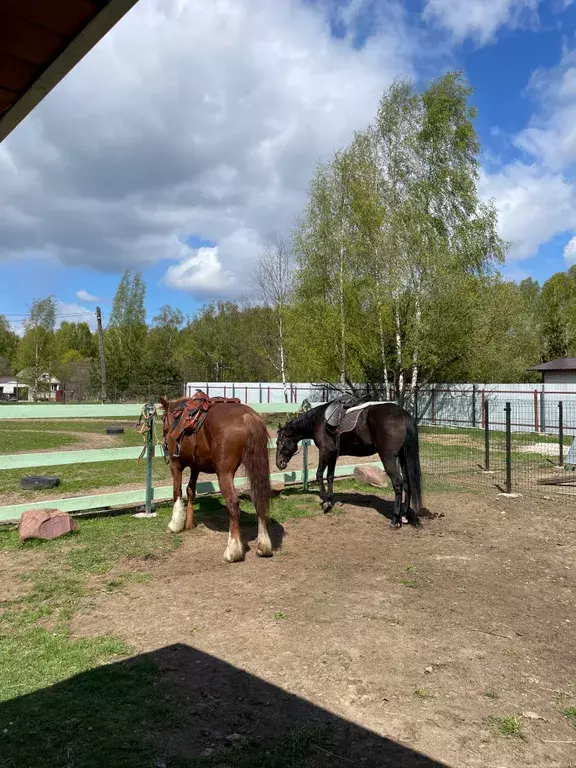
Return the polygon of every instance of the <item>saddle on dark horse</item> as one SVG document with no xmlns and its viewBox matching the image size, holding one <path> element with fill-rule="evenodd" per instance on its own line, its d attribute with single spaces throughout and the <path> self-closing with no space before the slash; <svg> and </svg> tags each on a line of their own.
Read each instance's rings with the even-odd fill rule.
<svg viewBox="0 0 576 768">
<path fill-rule="evenodd" d="M 354 419 L 345 418 L 349 410 L 363 404 L 367 405 L 373 402 L 368 395 L 360 397 L 344 394 L 328 404 L 325 411 L 325 423 L 327 431 L 334 435 L 338 435 L 344 432 L 353 430 L 361 411 L 356 412 Z"/>
<path fill-rule="evenodd" d="M 175 450 L 172 456 L 177 459 L 181 454 L 180 445 L 183 435 L 198 433 L 202 427 L 209 410 L 216 405 L 224 403 L 233 404 L 241 404 L 241 400 L 237 398 L 211 397 L 198 389 L 192 398 L 180 401 L 172 411 L 174 419 L 169 435 L 175 439 Z M 167 453 L 166 437 L 163 444 Z"/>
</svg>

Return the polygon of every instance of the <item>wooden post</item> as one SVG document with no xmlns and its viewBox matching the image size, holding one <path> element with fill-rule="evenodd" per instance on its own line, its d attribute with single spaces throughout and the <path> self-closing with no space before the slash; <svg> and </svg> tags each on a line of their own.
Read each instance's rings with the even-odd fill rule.
<svg viewBox="0 0 576 768">
<path fill-rule="evenodd" d="M 506 428 L 506 493 L 509 494 L 512 492 L 511 459 L 511 403 L 507 402 L 505 406 Z"/>
<path fill-rule="evenodd" d="M 106 365 L 104 347 L 103 336 L 102 319 L 100 307 L 96 307 L 97 330 L 101 375 L 101 396 L 102 402 L 105 402 L 107 398 L 107 386 Z"/>
<path fill-rule="evenodd" d="M 483 396 L 483 407 L 482 416 L 484 431 L 484 435 L 485 471 L 490 471 L 490 446 L 489 413 L 489 401 L 485 400 Z M 484 390 L 482 394 L 484 395 Z"/>
<path fill-rule="evenodd" d="M 558 419 L 559 441 L 559 465 L 561 468 L 564 464 L 564 449 L 563 442 L 564 438 L 563 417 L 563 401 L 558 401 L 558 408 L 559 412 Z"/>
</svg>

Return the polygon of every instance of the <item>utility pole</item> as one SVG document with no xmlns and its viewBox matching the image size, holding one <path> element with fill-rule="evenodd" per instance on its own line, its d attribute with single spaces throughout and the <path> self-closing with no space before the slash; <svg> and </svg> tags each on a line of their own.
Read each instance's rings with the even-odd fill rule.
<svg viewBox="0 0 576 768">
<path fill-rule="evenodd" d="M 104 403 L 107 398 L 106 364 L 105 359 L 103 336 L 102 321 L 101 311 L 100 307 L 96 307 L 97 330 L 101 373 L 101 398 Z"/>
</svg>

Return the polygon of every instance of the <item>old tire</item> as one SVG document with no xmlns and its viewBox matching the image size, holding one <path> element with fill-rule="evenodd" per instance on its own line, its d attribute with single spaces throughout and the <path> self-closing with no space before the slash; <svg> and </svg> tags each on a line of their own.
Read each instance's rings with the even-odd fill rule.
<svg viewBox="0 0 576 768">
<path fill-rule="evenodd" d="M 107 427 L 106 430 L 106 434 L 110 435 L 114 435 L 123 434 L 125 430 L 124 431 L 124 427 Z"/>
<path fill-rule="evenodd" d="M 25 490 L 32 490 L 49 489 L 57 487 L 60 483 L 60 478 L 53 476 L 36 476 L 32 475 L 21 478 L 20 483 L 21 488 Z"/>
</svg>

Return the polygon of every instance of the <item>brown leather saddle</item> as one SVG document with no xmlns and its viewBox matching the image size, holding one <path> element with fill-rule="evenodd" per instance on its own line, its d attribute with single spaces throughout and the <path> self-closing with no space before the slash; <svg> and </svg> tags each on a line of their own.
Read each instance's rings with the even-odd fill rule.
<svg viewBox="0 0 576 768">
<path fill-rule="evenodd" d="M 241 400 L 237 398 L 210 397 L 199 389 L 192 398 L 179 401 L 170 410 L 173 419 L 171 428 L 164 438 L 164 453 L 168 455 L 166 439 L 169 436 L 175 439 L 175 450 L 172 456 L 177 459 L 181 454 L 180 446 L 181 440 L 185 434 L 194 434 L 199 432 L 203 425 L 208 412 L 214 406 L 222 403 L 241 404 Z"/>
</svg>

